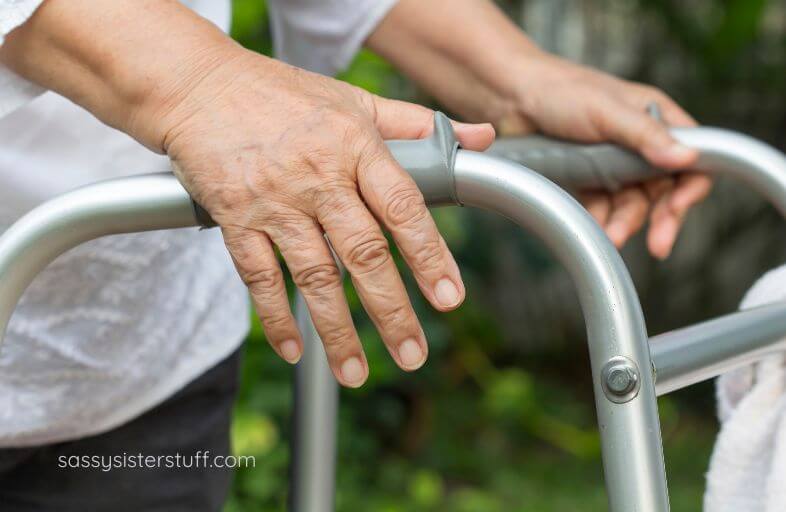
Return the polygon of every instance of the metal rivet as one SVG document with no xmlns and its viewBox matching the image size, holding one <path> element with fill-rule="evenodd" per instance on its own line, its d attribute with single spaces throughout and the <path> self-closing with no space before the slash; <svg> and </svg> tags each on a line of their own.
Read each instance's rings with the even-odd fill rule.
<svg viewBox="0 0 786 512">
<path fill-rule="evenodd" d="M 609 390 L 618 395 L 623 395 L 629 392 L 634 388 L 636 381 L 636 376 L 632 369 L 623 365 L 618 365 L 610 368 L 607 378 L 607 383 Z"/>
<path fill-rule="evenodd" d="M 619 356 L 610 360 L 604 367 L 601 373 L 601 385 L 608 399 L 616 403 L 624 403 L 629 401 L 637 395 L 640 384 L 639 372 L 635 364 L 627 358 Z"/>
</svg>

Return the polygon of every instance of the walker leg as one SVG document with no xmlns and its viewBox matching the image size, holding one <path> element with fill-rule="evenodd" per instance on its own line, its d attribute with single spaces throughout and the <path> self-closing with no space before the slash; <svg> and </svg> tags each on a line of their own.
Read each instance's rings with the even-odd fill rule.
<svg viewBox="0 0 786 512">
<path fill-rule="evenodd" d="M 296 298 L 296 319 L 305 344 L 302 360 L 296 365 L 294 381 L 294 399 L 293 432 L 291 447 L 291 471 L 289 501 L 290 512 L 333 512 L 335 504 L 335 475 L 338 407 L 339 399 L 338 386 L 329 366 L 321 340 L 314 327 L 303 297 L 298 291 Z"/>
</svg>

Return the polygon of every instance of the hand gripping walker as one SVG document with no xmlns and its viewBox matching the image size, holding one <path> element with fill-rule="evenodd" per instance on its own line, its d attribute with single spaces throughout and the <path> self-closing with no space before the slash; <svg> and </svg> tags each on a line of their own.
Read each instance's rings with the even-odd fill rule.
<svg viewBox="0 0 786 512">
<path fill-rule="evenodd" d="M 640 304 L 625 265 L 600 228 L 575 200 L 550 181 L 523 166 L 498 157 L 459 149 L 447 119 L 438 113 L 432 138 L 418 141 L 393 141 L 388 144 L 394 156 L 412 175 L 430 205 L 458 204 L 479 207 L 500 213 L 538 235 L 567 269 L 575 283 L 586 322 L 609 508 L 613 512 L 668 512 L 669 506 L 656 397 L 719 374 L 773 352 L 786 349 L 786 304 L 778 304 L 738 313 L 648 339 Z M 85 187 L 48 201 L 19 220 L 0 237 L 0 334 L 4 331 L 16 303 L 34 276 L 58 255 L 83 242 L 105 235 L 194 226 L 212 226 L 212 222 L 171 174 L 158 174 L 110 180 Z M 296 373 L 295 426 L 291 509 L 297 512 L 333 511 L 337 389 L 302 301 L 298 298 L 297 311 L 307 347 Z M 625 181 L 653 176 L 654 172 L 627 152 L 608 145 L 582 146 L 533 138 L 511 142 L 499 142 L 492 150 L 529 164 L 564 185 L 615 187 Z M 676 138 L 701 152 L 698 170 L 736 175 L 773 202 L 782 214 L 786 215 L 786 157 L 770 147 L 740 134 L 709 128 L 674 129 Z"/>
</svg>

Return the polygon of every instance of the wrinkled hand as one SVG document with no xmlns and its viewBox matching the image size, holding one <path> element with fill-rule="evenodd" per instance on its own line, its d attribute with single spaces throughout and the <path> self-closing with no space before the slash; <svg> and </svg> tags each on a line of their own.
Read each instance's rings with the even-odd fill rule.
<svg viewBox="0 0 786 512">
<path fill-rule="evenodd" d="M 515 89 L 514 98 L 498 115 L 495 124 L 501 134 L 519 134 L 537 131 L 563 138 L 587 142 L 616 142 L 639 152 L 654 166 L 667 170 L 688 169 L 696 161 L 697 153 L 673 140 L 666 126 L 695 126 L 695 121 L 670 98 L 656 88 L 626 81 L 546 54 L 522 59 L 519 65 L 521 79 Z M 617 246 L 621 246 L 645 224 L 649 213 L 650 225 L 647 240 L 650 252 L 658 258 L 667 258 L 671 251 L 688 210 L 707 196 L 713 184 L 708 176 L 694 173 L 664 174 L 664 177 L 639 186 L 629 186 L 616 193 L 584 192 L 580 197 L 589 211 L 605 229 L 609 237 Z M 647 114 L 647 106 L 654 101 L 659 107 L 663 117 L 662 123 Z"/>
<path fill-rule="evenodd" d="M 452 310 L 462 302 L 465 292 L 459 270 L 412 179 L 393 159 L 382 139 L 425 138 L 433 128 L 432 110 L 374 96 L 352 86 L 246 52 L 226 59 L 190 87 L 187 94 L 159 116 L 167 128 L 163 145 L 184 185 L 220 226 L 229 251 L 242 278 L 247 285 L 271 345 L 284 360 L 296 363 L 304 348 L 288 302 L 284 281 L 274 248 L 278 247 L 307 303 L 315 325 L 323 341 L 332 370 L 341 384 L 354 387 L 363 384 L 368 374 L 367 363 L 344 296 L 341 275 L 324 235 L 349 273 L 363 304 L 398 366 L 411 371 L 423 365 L 427 354 L 426 340 L 395 265 L 382 228 L 388 229 L 428 301 L 440 311 Z M 464 147 L 483 150 L 495 136 L 491 126 L 455 124 L 456 133 Z"/>
<path fill-rule="evenodd" d="M 490 0 L 453 0 L 448 11 L 441 0 L 400 0 L 368 40 L 369 47 L 386 57 L 428 91 L 448 109 L 471 121 L 492 122 L 501 134 L 518 135 L 538 131 L 552 136 L 584 142 L 614 142 L 639 152 L 655 166 L 668 170 L 689 168 L 698 156 L 695 152 L 676 144 L 665 127 L 647 115 L 644 109 L 652 102 L 659 103 L 666 125 L 691 126 L 695 122 L 669 98 L 657 89 L 625 81 L 569 62 L 542 51 Z M 668 256 L 688 209 L 708 194 L 712 182 L 705 176 L 664 173 L 663 179 L 641 187 L 631 187 L 616 194 L 585 194 L 585 204 L 619 247 L 642 226 L 651 210 L 648 243 L 651 252 L 660 259 Z M 462 27 L 460 38 L 454 33 L 457 26 Z"/>
</svg>

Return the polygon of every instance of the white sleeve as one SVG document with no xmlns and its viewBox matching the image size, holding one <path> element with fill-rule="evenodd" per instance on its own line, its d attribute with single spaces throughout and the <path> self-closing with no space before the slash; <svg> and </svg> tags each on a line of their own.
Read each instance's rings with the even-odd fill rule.
<svg viewBox="0 0 786 512">
<path fill-rule="evenodd" d="M 44 89 L 20 77 L 0 63 L 0 118 L 43 93 Z M 0 0 L 0 46 L 4 41 L 5 36 L 14 29 L 26 21 L 44 0 Z"/>
<path fill-rule="evenodd" d="M 395 4 L 398 0 L 268 0 L 271 18 L 274 50 L 276 57 L 296 66 L 327 75 L 333 75 L 346 69 L 368 36 Z"/>
</svg>

